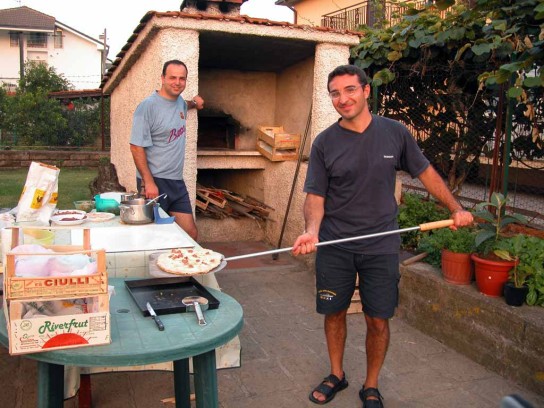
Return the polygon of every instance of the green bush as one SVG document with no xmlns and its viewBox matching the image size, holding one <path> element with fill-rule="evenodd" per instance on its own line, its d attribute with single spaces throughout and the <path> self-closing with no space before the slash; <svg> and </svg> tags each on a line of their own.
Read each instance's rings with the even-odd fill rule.
<svg viewBox="0 0 544 408">
<path fill-rule="evenodd" d="M 402 202 L 399 208 L 398 220 L 399 228 L 408 228 L 417 226 L 423 223 L 444 220 L 450 217 L 449 211 L 437 205 L 435 201 L 429 200 L 418 194 L 410 193 L 403 194 Z M 411 231 L 401 235 L 401 248 L 409 250 L 415 250 L 418 246 L 421 235 L 418 231 Z"/>
<path fill-rule="evenodd" d="M 459 253 L 472 253 L 475 249 L 475 232 L 469 228 L 461 228 L 455 231 L 448 228 L 443 228 L 425 233 L 420 240 L 418 248 L 419 252 L 428 252 L 428 254 L 424 261 L 436 267 L 441 267 L 441 253 L 442 249 L 446 249 L 452 252 Z"/>
</svg>

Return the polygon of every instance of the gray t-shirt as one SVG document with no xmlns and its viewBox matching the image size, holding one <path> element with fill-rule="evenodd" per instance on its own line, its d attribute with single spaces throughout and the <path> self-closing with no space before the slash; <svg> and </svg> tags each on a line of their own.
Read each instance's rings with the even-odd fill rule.
<svg viewBox="0 0 544 408">
<path fill-rule="evenodd" d="M 429 162 L 424 156 L 406 127 L 396 121 L 373 114 L 371 123 L 362 134 L 342 128 L 337 122 L 318 135 L 312 146 L 304 191 L 321 196 L 325 198 L 325 213 L 320 227 L 319 238 L 320 242 L 394 230 L 398 228 L 396 217 L 398 208 L 394 195 L 396 174 L 397 170 L 404 170 L 415 178 L 428 167 Z M 388 236 L 361 240 L 335 245 L 351 252 L 371 255 L 397 253 L 400 245 L 400 236 L 396 234 Z"/>
<path fill-rule="evenodd" d="M 156 91 L 139 104 L 134 114 L 130 143 L 134 145 L 144 147 L 149 168 L 154 177 L 182 181 L 186 141 L 186 125 L 187 105 L 181 96 L 174 101 L 161 97 Z M 141 177 L 138 171 L 137 177 Z"/>
</svg>

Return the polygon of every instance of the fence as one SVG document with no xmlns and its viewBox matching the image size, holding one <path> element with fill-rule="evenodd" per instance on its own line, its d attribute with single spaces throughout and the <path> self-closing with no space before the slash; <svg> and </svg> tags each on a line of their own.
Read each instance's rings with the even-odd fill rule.
<svg viewBox="0 0 544 408">
<path fill-rule="evenodd" d="M 446 180 L 450 188 L 466 207 L 471 208 L 478 202 L 487 201 L 492 191 L 500 191 L 509 197 L 510 210 L 526 215 L 532 224 L 544 226 L 544 97 L 542 87 L 527 92 L 527 101 L 514 103 L 505 96 L 506 88 L 486 89 L 478 91 L 478 83 L 470 83 L 471 78 L 476 78 L 476 67 L 472 73 L 469 67 L 455 76 L 447 68 L 435 67 L 424 74 L 411 71 L 398 72 L 395 81 L 379 88 L 375 95 L 378 113 L 400 121 L 408 127 L 433 165 Z M 423 191 L 422 183 L 407 176 L 402 176 L 404 189 Z M 511 127 L 507 123 L 511 117 Z"/>
<path fill-rule="evenodd" d="M 383 24 L 388 26 L 396 24 L 409 8 L 400 4 L 385 1 L 379 2 L 369 0 L 359 3 L 322 16 L 321 26 L 342 30 L 358 30 L 362 25 L 374 26 L 378 24 Z M 411 7 L 420 9 L 425 7 L 430 1 L 425 0 L 410 1 Z M 446 10 L 441 11 L 441 17 L 445 16 Z"/>
</svg>

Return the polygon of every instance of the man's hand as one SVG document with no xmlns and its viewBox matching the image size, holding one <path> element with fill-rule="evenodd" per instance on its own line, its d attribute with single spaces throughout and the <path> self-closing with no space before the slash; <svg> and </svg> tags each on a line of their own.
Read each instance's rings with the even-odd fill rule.
<svg viewBox="0 0 544 408">
<path fill-rule="evenodd" d="M 195 109 L 200 110 L 204 108 L 204 102 L 203 98 L 198 95 L 197 95 L 191 100 L 193 101 L 195 105 L 194 107 Z"/>
<path fill-rule="evenodd" d="M 159 195 L 159 190 L 156 184 L 152 181 L 147 181 L 144 188 L 145 190 L 145 198 L 149 199 L 153 199 Z"/>
<path fill-rule="evenodd" d="M 300 254 L 303 255 L 311 253 L 316 251 L 316 247 L 315 244 L 319 242 L 317 234 L 312 234 L 308 232 L 305 232 L 297 238 L 293 246 L 292 254 L 296 256 Z"/>
<path fill-rule="evenodd" d="M 452 212 L 451 217 L 454 221 L 454 225 L 453 225 L 449 228 L 456 231 L 458 227 L 465 227 L 470 226 L 472 225 L 474 221 L 472 213 L 463 209 L 459 209 Z"/>
</svg>

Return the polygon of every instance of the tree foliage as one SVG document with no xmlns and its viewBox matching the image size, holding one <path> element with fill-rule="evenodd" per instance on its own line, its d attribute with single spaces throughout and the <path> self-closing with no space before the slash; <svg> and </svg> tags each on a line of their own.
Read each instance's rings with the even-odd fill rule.
<svg viewBox="0 0 544 408">
<path fill-rule="evenodd" d="M 542 112 L 544 41 L 544 0 L 474 0 L 456 4 L 451 0 L 440 0 L 420 10 L 410 7 L 398 24 L 384 28 L 362 27 L 364 35 L 358 46 L 352 49 L 352 58 L 355 64 L 369 72 L 374 86 L 380 86 L 382 105 L 387 107 L 387 114 L 402 121 L 413 130 L 421 146 L 437 168 L 447 177 L 450 189 L 458 194 L 470 171 L 476 165 L 481 154 L 493 148 L 492 142 L 498 118 L 504 115 L 507 103 L 499 103 L 501 91 L 507 90 L 507 95 L 517 101 L 516 114 L 523 119 L 515 128 L 521 133 L 514 143 L 521 157 L 534 158 L 544 156 L 544 145 L 535 116 Z"/>
<path fill-rule="evenodd" d="M 49 96 L 50 92 L 71 90 L 72 86 L 68 80 L 61 74 L 57 74 L 55 69 L 44 64 L 29 61 L 25 65 L 25 76 L 19 80 L 17 89 L 14 96 L 5 97 L 5 93 L 0 95 L 0 128 L 12 132 L 15 136 L 16 144 L 24 146 L 80 146 L 93 144 L 100 132 L 100 104 L 91 100 L 77 100 L 73 102 L 74 110 L 68 110 L 62 102 Z"/>
<path fill-rule="evenodd" d="M 33 93 L 35 94 L 69 90 L 73 88 L 70 82 L 61 74 L 57 74 L 56 70 L 52 67 L 50 67 L 45 64 L 33 61 L 26 61 L 24 68 L 25 74 L 18 82 L 18 93 Z"/>
<path fill-rule="evenodd" d="M 479 82 L 489 86 L 507 83 L 513 73 L 515 78 L 509 92 L 509 97 L 521 97 L 524 89 L 544 86 L 544 72 L 542 68 L 544 60 L 544 0 L 479 0 L 455 4 L 453 0 L 440 0 L 422 9 L 409 8 L 407 14 L 398 24 L 385 29 L 361 28 L 365 35 L 358 47 L 354 48 L 353 53 L 357 65 L 364 69 L 371 68 L 374 72 L 374 80 L 379 84 L 391 81 L 395 76 L 391 70 L 396 64 L 400 67 L 408 67 L 423 74 L 436 63 L 447 63 L 452 69 L 457 68 L 460 72 L 465 65 L 476 65 L 480 68 Z M 443 18 L 439 11 L 451 6 L 451 10 Z M 527 75 L 533 71 L 535 75 Z"/>
</svg>

